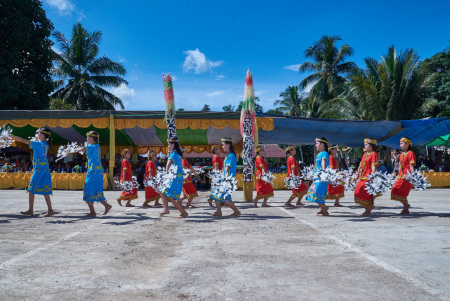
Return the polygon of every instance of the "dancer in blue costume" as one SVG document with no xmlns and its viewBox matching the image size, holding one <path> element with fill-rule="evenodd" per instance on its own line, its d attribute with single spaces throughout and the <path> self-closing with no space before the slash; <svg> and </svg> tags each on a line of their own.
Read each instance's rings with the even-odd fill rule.
<svg viewBox="0 0 450 301">
<path fill-rule="evenodd" d="M 233 144 L 233 140 L 228 137 L 226 138 L 222 138 L 221 142 L 223 150 L 227 153 L 224 163 L 223 170 L 224 175 L 229 174 L 236 178 L 237 159 Z M 218 197 L 214 195 L 209 196 L 216 201 L 217 211 L 211 214 L 214 216 L 222 216 L 221 207 L 223 203 L 233 209 L 234 213 L 229 216 L 235 217 L 239 216 L 241 213 L 233 203 L 230 195 L 226 196 L 222 195 Z"/>
<path fill-rule="evenodd" d="M 28 189 L 29 195 L 29 207 L 28 211 L 22 211 L 21 214 L 29 216 L 35 215 L 33 211 L 35 194 L 44 195 L 48 208 L 48 212 L 41 216 L 46 217 L 54 216 L 50 196 L 52 193 L 52 187 L 51 178 L 47 155 L 48 149 L 52 145 L 51 132 L 46 128 L 41 128 L 37 130 L 36 137 L 36 141 L 28 140 L 16 136 L 10 135 L 15 140 L 29 145 L 29 149 L 33 149 L 33 172 Z"/>
<path fill-rule="evenodd" d="M 317 173 L 324 170 L 329 166 L 328 141 L 323 137 L 321 138 L 316 138 L 315 146 L 318 153 L 315 160 L 315 164 L 313 182 L 308 191 L 306 198 L 309 202 L 314 202 L 318 203 L 321 209 L 317 214 L 319 216 L 329 216 L 328 209 L 329 208 L 325 205 L 325 201 L 327 193 L 328 182 L 320 182 L 317 177 Z"/>
<path fill-rule="evenodd" d="M 170 213 L 168 205 L 169 199 L 175 207 L 179 210 L 181 214 L 177 217 L 183 218 L 188 216 L 188 214 L 180 203 L 178 203 L 182 190 L 184 178 L 183 177 L 182 156 L 182 152 L 179 145 L 178 139 L 179 138 L 175 137 L 168 140 L 168 148 L 171 153 L 170 153 L 166 167 L 166 173 L 172 164 L 177 165 L 177 176 L 172 182 L 170 187 L 166 188 L 160 192 L 161 198 L 163 202 L 164 210 L 158 213 L 162 216 Z"/>
<path fill-rule="evenodd" d="M 104 216 L 108 213 L 112 207 L 112 206 L 108 204 L 104 196 L 103 191 L 103 168 L 101 164 L 101 149 L 98 143 L 99 141 L 99 135 L 96 131 L 91 131 L 86 134 L 87 138 L 88 145 L 83 150 L 86 154 L 88 161 L 88 168 L 85 182 L 83 195 L 83 199 L 87 204 L 90 210 L 90 212 L 84 217 L 95 217 L 96 213 L 94 207 L 94 202 L 99 202 L 105 207 Z"/>
</svg>

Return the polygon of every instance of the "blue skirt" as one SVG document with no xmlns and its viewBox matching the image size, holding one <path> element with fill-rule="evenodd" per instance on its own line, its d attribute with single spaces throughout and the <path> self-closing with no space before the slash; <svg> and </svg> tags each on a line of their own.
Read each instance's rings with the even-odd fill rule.
<svg viewBox="0 0 450 301">
<path fill-rule="evenodd" d="M 174 199 L 174 200 L 178 200 L 180 198 L 182 190 L 183 184 L 183 175 L 177 175 L 177 178 L 173 180 L 173 181 L 170 187 L 161 191 L 163 194 Z"/>
<path fill-rule="evenodd" d="M 315 202 L 321 204 L 325 204 L 325 200 L 327 195 L 327 192 L 328 182 L 324 182 L 314 181 L 312 185 L 309 188 L 306 196 L 306 200 L 310 202 Z"/>
<path fill-rule="evenodd" d="M 48 169 L 34 169 L 33 172 L 30 182 L 29 186 L 26 191 L 33 193 L 33 194 L 44 195 L 51 195 L 52 193 L 52 186 L 50 170 Z"/>
<path fill-rule="evenodd" d="M 87 173 L 84 188 L 83 197 L 83 201 L 90 202 L 95 202 L 106 201 L 106 200 L 103 193 L 103 173 L 99 171 L 92 171 Z"/>
</svg>

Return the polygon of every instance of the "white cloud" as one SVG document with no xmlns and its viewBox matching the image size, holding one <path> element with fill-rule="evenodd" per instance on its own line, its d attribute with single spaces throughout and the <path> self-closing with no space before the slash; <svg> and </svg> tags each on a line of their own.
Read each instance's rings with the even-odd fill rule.
<svg viewBox="0 0 450 301">
<path fill-rule="evenodd" d="M 78 21 L 81 22 L 82 20 L 87 18 L 85 12 L 84 14 L 84 10 L 82 10 L 78 12 Z"/>
<path fill-rule="evenodd" d="M 188 50 L 183 52 L 186 56 L 183 66 L 184 72 L 188 72 L 192 70 L 197 74 L 206 72 L 210 71 L 214 68 L 219 66 L 223 64 L 223 61 L 211 61 L 207 59 L 204 53 L 200 52 L 198 48 L 194 50 Z"/>
<path fill-rule="evenodd" d="M 136 94 L 134 89 L 131 89 L 126 86 L 127 85 L 122 84 L 120 87 L 112 88 L 110 92 L 123 100 L 133 98 Z"/>
<path fill-rule="evenodd" d="M 176 81 L 177 79 L 177 77 L 175 76 L 170 76 L 172 77 L 172 81 Z"/>
<path fill-rule="evenodd" d="M 74 10 L 75 12 L 75 5 L 70 1 L 72 0 L 45 0 L 51 8 L 56 9 L 60 15 L 71 15 Z"/>
<path fill-rule="evenodd" d="M 287 69 L 293 71 L 299 71 L 299 68 L 301 64 L 296 64 L 292 65 L 282 67 L 285 69 Z"/>
<path fill-rule="evenodd" d="M 223 75 L 217 75 L 216 77 L 216 81 L 217 80 L 225 79 L 227 77 Z"/>
<path fill-rule="evenodd" d="M 226 93 L 228 91 L 224 90 L 219 90 L 221 91 L 217 91 L 206 94 L 208 97 L 212 97 L 222 95 Z"/>
</svg>

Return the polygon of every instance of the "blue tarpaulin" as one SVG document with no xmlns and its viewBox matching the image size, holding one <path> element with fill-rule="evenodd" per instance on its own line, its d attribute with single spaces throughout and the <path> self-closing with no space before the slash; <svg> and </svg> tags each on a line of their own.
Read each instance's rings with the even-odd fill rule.
<svg viewBox="0 0 450 301">
<path fill-rule="evenodd" d="M 326 137 L 330 143 L 352 147 L 359 147 L 363 145 L 364 138 L 373 138 L 379 140 L 378 144 L 394 148 L 399 148 L 399 141 L 401 137 L 408 137 L 417 145 L 423 145 L 431 141 L 437 137 L 450 132 L 450 118 L 441 118 L 414 120 L 394 121 L 359 121 L 293 117 L 288 117 L 281 115 L 258 113 L 257 117 L 273 117 L 274 129 L 271 131 L 259 130 L 259 143 L 264 144 L 279 144 L 310 145 L 314 144 L 316 137 Z"/>
</svg>

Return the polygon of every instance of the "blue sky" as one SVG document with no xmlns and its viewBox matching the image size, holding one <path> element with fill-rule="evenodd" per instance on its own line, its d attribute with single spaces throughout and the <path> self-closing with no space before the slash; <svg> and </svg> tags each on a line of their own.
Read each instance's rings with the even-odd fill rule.
<svg viewBox="0 0 450 301">
<path fill-rule="evenodd" d="M 245 74 L 248 68 L 253 72 L 255 95 L 260 97 L 264 111 L 273 108 L 273 103 L 287 86 L 297 85 L 307 74 L 299 74 L 297 66 L 306 60 L 302 52 L 324 35 L 340 35 L 343 42 L 354 48 L 355 54 L 350 59 L 363 68 L 364 57 L 378 58 L 393 44 L 398 49 L 413 48 L 424 59 L 436 54 L 449 45 L 450 35 L 450 1 L 326 1 L 322 0 L 310 1 L 187 1 L 43 0 L 43 6 L 54 27 L 70 38 L 73 25 L 79 20 L 88 31 L 102 31 L 101 54 L 123 63 L 127 69 L 126 79 L 130 85 L 112 89 L 123 101 L 127 110 L 165 110 L 161 74 L 169 72 L 174 78 L 174 90 L 176 106 L 189 110 L 199 110 L 208 103 L 213 111 L 222 111 L 222 107 L 229 104 L 237 106 L 243 98 Z"/>
</svg>

